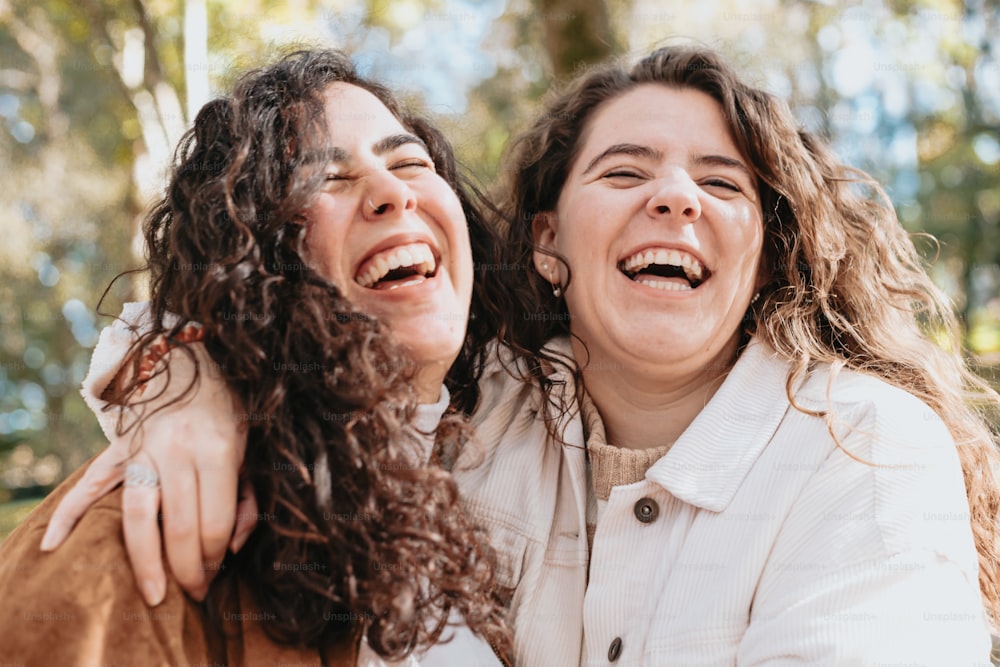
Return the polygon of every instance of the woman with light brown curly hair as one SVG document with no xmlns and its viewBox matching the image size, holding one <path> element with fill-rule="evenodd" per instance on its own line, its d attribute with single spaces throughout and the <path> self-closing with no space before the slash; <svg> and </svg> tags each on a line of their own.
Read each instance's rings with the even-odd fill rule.
<svg viewBox="0 0 1000 667">
<path fill-rule="evenodd" d="M 497 555 L 497 591 L 508 603 L 519 665 L 986 664 L 990 646 L 984 606 L 997 619 L 998 454 L 986 414 L 1000 406 L 1000 398 L 964 364 L 955 316 L 931 281 L 877 183 L 837 161 L 820 139 L 799 129 L 786 105 L 743 82 L 716 54 L 700 48 L 671 47 L 655 51 L 629 69 L 613 64 L 586 72 L 552 98 L 508 154 L 505 172 L 505 243 L 482 280 L 483 310 L 500 330 L 480 375 L 480 397 L 471 421 L 488 452 L 477 466 L 461 452 L 454 472 L 468 512 L 489 530 Z"/>
<path fill-rule="evenodd" d="M 449 399 L 441 383 L 463 344 L 473 279 L 468 223 L 482 228 L 480 215 L 459 180 L 450 146 L 431 124 L 404 111 L 386 88 L 358 76 L 347 57 L 335 51 L 302 51 L 242 77 L 231 94 L 205 105 L 180 144 L 166 194 L 153 208 L 144 226 L 152 284 L 149 311 L 139 329 L 129 372 L 108 389 L 115 404 L 131 406 L 121 417 L 118 434 L 142 430 L 146 418 L 184 405 L 198 382 L 226 383 L 211 402 L 217 419 L 240 422 L 247 443 L 242 468 L 260 510 L 256 529 L 238 554 L 225 559 L 204 604 L 185 596 L 173 577 L 160 592 L 161 606 L 150 612 L 135 588 L 120 531 L 120 491 L 85 514 L 66 548 L 51 554 L 37 553 L 45 524 L 73 478 L 49 498 L 0 546 L 0 588 L 6 602 L 0 616 L 0 653 L 7 662 L 42 664 L 264 664 L 378 665 L 434 652 L 436 643 L 457 633 L 458 659 L 498 665 L 490 644 L 504 651 L 507 634 L 492 595 L 492 564 L 484 539 L 458 506 L 457 488 L 448 474 L 429 461 L 435 447 L 458 446 L 469 434 L 460 420 L 442 416 Z M 133 462 L 126 474 L 126 488 L 155 487 L 157 471 Z M 186 478 L 188 499 L 206 494 L 196 478 Z M 438 651 L 455 657 L 455 643 Z"/>
</svg>

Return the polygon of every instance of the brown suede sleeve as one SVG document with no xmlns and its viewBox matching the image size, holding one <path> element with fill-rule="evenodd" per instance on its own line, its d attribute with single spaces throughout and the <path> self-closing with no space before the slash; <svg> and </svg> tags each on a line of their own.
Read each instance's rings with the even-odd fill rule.
<svg viewBox="0 0 1000 667">
<path fill-rule="evenodd" d="M 224 663 L 224 645 L 216 638 L 206 636 L 203 616 L 198 605 L 184 595 L 170 576 L 165 601 L 154 609 L 146 606 L 136 586 L 122 540 L 121 488 L 102 498 L 85 514 L 66 542 L 53 553 L 42 553 L 38 548 L 47 523 L 59 500 L 82 474 L 82 468 L 61 485 L 0 545 L 0 655 L 4 662 L 27 665 L 175 665 Z"/>
<path fill-rule="evenodd" d="M 354 667 L 357 645 L 324 648 L 324 661 L 315 649 L 274 644 L 263 632 L 251 603 L 252 594 L 240 584 L 232 612 L 222 614 L 228 628 L 225 634 L 209 624 L 200 605 L 186 596 L 168 573 L 165 601 L 152 609 L 142 599 L 129 564 L 122 535 L 121 488 L 114 490 L 89 509 L 66 541 L 53 553 L 41 553 L 39 546 L 48 521 L 60 499 L 83 474 L 84 466 L 53 491 L 0 546 L 0 664 L 21 666 L 84 665 L 91 667 L 129 667 L 135 665 L 298 665 Z M 229 578 L 222 585 L 234 585 L 234 578 Z"/>
</svg>

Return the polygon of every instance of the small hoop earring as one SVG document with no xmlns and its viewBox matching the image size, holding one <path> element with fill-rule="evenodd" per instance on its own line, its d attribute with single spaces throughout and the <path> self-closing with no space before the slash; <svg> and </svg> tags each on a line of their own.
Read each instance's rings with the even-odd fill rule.
<svg viewBox="0 0 1000 667">
<path fill-rule="evenodd" d="M 562 296 L 563 290 L 562 286 L 559 282 L 555 280 L 551 272 L 549 276 L 549 281 L 552 286 L 552 290 L 553 296 L 558 299 Z M 543 269 L 547 270 L 549 266 L 547 262 L 542 262 Z"/>
</svg>

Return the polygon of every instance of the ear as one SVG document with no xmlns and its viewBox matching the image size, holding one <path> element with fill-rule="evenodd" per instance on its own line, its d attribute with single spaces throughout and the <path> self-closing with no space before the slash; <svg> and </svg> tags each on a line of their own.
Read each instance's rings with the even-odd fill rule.
<svg viewBox="0 0 1000 667">
<path fill-rule="evenodd" d="M 533 253 L 533 261 L 537 272 L 546 280 L 550 282 L 561 282 L 559 275 L 559 262 L 550 253 L 554 252 L 556 236 L 556 213 L 549 211 L 545 211 L 536 214 L 532 220 L 532 230 L 533 240 L 537 249 Z M 540 251 L 546 249 L 549 253 Z"/>
</svg>

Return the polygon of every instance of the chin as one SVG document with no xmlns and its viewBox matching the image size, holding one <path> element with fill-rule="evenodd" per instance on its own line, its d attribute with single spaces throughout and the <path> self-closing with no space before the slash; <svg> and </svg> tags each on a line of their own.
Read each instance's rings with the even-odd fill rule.
<svg viewBox="0 0 1000 667">
<path fill-rule="evenodd" d="M 429 325 L 426 319 L 421 319 L 415 322 L 397 323 L 387 322 L 389 328 L 399 345 L 405 350 L 412 361 L 419 365 L 445 363 L 450 366 L 460 351 L 464 342 L 465 322 L 455 326 L 443 326 Z"/>
</svg>

